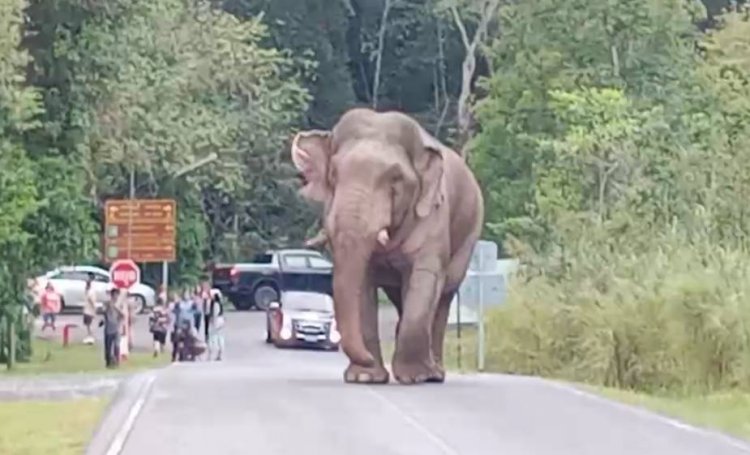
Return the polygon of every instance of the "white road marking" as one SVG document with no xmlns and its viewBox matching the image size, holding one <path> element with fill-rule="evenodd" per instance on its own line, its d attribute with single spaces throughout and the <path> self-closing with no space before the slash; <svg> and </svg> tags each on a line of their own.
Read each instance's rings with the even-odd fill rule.
<svg viewBox="0 0 750 455">
<path fill-rule="evenodd" d="M 140 395 L 131 409 L 123 425 L 118 432 L 112 442 L 106 454 L 107 455 L 119 455 L 124 447 L 125 442 L 133 427 L 137 418 L 143 407 L 148 396 L 148 393 L 151 389 L 152 385 L 155 380 L 155 375 L 152 375 L 147 378 L 144 386 L 142 386 Z"/>
<path fill-rule="evenodd" d="M 722 433 L 693 426 L 669 417 L 634 406 L 620 403 L 579 389 L 574 386 L 558 382 L 541 380 L 546 384 L 561 390 L 564 390 L 575 395 L 632 413 L 636 414 L 642 417 L 658 421 L 662 423 L 690 433 L 697 434 L 706 437 L 719 439 L 729 445 L 746 453 L 750 454 L 750 445 L 728 435 Z"/>
<path fill-rule="evenodd" d="M 406 413 L 395 404 L 376 391 L 371 387 L 366 387 L 369 393 L 370 393 L 393 410 L 405 420 L 410 425 L 425 436 L 441 449 L 441 452 L 446 455 L 459 455 L 459 453 L 447 444 L 444 440 Z"/>
</svg>

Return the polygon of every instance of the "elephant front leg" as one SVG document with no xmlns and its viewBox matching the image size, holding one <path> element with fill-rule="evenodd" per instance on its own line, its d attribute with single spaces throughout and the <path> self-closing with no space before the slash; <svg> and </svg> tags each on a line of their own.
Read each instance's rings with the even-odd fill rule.
<svg viewBox="0 0 750 455">
<path fill-rule="evenodd" d="M 362 333 L 365 345 L 367 349 L 372 355 L 376 362 L 375 366 L 370 367 L 366 367 L 350 363 L 345 372 L 344 376 L 346 382 L 353 383 L 386 384 L 389 380 L 389 374 L 384 365 L 380 343 L 378 321 L 377 290 L 372 288 L 366 292 L 366 296 L 361 313 L 361 321 Z"/>
<path fill-rule="evenodd" d="M 402 315 L 399 324 L 395 350 L 392 364 L 394 377 L 402 384 L 411 384 L 440 381 L 443 377 L 432 356 L 432 345 L 431 341 L 432 323 L 438 299 L 444 283 L 444 279 L 440 273 L 430 269 L 415 269 L 409 278 L 407 291 L 403 302 Z"/>
</svg>

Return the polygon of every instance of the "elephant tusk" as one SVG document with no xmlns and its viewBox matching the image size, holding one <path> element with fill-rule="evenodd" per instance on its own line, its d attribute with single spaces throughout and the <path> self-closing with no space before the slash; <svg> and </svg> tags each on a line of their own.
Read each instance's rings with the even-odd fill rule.
<svg viewBox="0 0 750 455">
<path fill-rule="evenodd" d="M 314 237 L 305 241 L 305 246 L 313 248 L 327 243 L 329 239 L 325 230 L 320 230 Z"/>
<path fill-rule="evenodd" d="M 377 239 L 379 243 L 383 246 L 386 246 L 390 239 L 389 240 L 389 235 L 386 229 L 383 229 L 378 232 Z"/>
</svg>

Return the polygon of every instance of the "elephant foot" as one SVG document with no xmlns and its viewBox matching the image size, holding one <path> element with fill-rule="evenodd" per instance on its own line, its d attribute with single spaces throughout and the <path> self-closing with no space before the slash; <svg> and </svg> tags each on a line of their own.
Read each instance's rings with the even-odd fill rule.
<svg viewBox="0 0 750 455">
<path fill-rule="evenodd" d="M 345 371 L 344 376 L 345 383 L 377 384 L 386 384 L 389 380 L 389 373 L 383 366 L 365 367 L 353 364 L 350 364 Z"/>
<path fill-rule="evenodd" d="M 443 383 L 445 380 L 445 375 L 446 375 L 444 367 L 440 364 L 437 364 L 435 369 L 436 373 L 436 376 L 432 377 L 427 380 L 427 382 L 438 383 Z"/>
<path fill-rule="evenodd" d="M 393 367 L 393 373 L 395 378 L 399 383 L 404 384 L 435 383 L 440 383 L 444 382 L 445 374 L 437 365 L 431 365 L 424 363 L 416 363 L 394 362 Z"/>
</svg>

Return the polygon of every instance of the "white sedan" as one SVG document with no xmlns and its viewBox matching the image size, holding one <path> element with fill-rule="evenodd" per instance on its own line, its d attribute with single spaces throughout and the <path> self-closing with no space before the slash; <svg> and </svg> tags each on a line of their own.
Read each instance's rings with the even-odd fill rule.
<svg viewBox="0 0 750 455">
<path fill-rule="evenodd" d="M 92 285 L 96 295 L 97 307 L 101 306 L 108 298 L 108 293 L 112 286 L 110 281 L 109 272 L 104 269 L 93 266 L 63 266 L 50 271 L 43 275 L 36 278 L 36 287 L 38 295 L 42 293 L 47 283 L 51 282 L 56 292 L 61 293 L 63 309 L 82 309 L 85 301 L 85 283 L 90 273 L 93 277 Z M 129 295 L 134 313 L 139 313 L 146 309 L 155 306 L 156 294 L 154 289 L 142 283 L 138 283 L 130 288 Z"/>
</svg>

